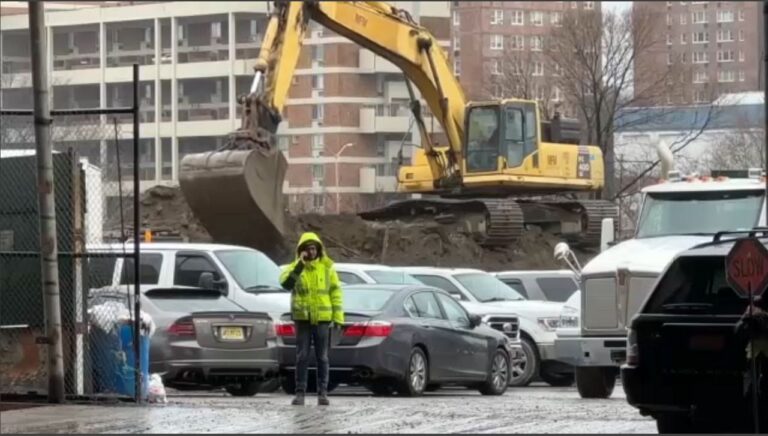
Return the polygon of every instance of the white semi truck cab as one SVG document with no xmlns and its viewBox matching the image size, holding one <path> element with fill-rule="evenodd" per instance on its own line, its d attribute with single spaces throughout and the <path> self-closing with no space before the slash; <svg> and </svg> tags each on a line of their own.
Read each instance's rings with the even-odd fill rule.
<svg viewBox="0 0 768 436">
<path fill-rule="evenodd" d="M 653 287 L 658 277 L 675 255 L 698 244 L 710 241 L 717 232 L 746 230 L 766 225 L 765 176 L 761 168 L 744 171 L 712 172 L 711 176 L 682 176 L 677 172 L 669 172 L 667 180 L 643 189 L 641 206 L 634 237 L 606 248 L 580 270 L 581 294 L 580 313 L 574 314 L 578 317 L 579 335 L 560 335 L 555 342 L 556 359 L 575 366 L 577 388 L 582 398 L 607 398 L 612 394 L 619 368 L 626 358 L 627 327 Z M 562 242 L 555 255 L 561 257 L 567 249 Z"/>
</svg>

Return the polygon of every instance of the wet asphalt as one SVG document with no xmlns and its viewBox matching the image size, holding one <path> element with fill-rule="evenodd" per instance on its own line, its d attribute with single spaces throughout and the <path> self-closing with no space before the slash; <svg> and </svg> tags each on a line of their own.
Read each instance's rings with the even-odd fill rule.
<svg viewBox="0 0 768 436">
<path fill-rule="evenodd" d="M 223 392 L 169 392 L 168 404 L 143 406 L 129 405 L 98 406 L 88 405 L 47 406 L 0 413 L 0 433 L 179 433 L 183 432 L 266 433 L 594 433 L 656 433 L 655 421 L 638 415 L 636 410 L 627 404 L 621 386 L 617 386 L 611 399 L 587 400 L 580 398 L 575 388 L 555 388 L 544 385 L 533 385 L 525 388 L 511 388 L 502 397 L 487 397 L 465 389 L 444 389 L 419 398 L 375 397 L 363 389 L 340 387 L 330 395 L 331 406 L 317 406 L 315 396 L 308 396 L 305 406 L 290 406 L 291 397 L 281 392 L 237 399 Z"/>
</svg>

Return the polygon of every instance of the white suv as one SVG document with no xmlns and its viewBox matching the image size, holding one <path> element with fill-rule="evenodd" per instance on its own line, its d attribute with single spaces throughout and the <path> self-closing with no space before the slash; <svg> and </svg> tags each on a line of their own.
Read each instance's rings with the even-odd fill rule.
<svg viewBox="0 0 768 436">
<path fill-rule="evenodd" d="M 423 284 L 421 282 L 410 275 L 400 270 L 388 266 L 376 264 L 348 263 L 335 263 L 334 265 L 341 282 L 351 285 L 356 284 Z"/>
<path fill-rule="evenodd" d="M 551 385 L 556 386 L 570 386 L 574 381 L 573 370 L 570 366 L 555 360 L 554 343 L 563 303 L 527 300 L 518 292 L 491 274 L 478 269 L 451 269 L 424 267 L 402 267 L 401 269 L 425 284 L 445 290 L 457 299 L 468 311 L 488 318 L 487 322 L 492 323 L 494 315 L 503 316 L 515 315 L 519 317 L 520 341 L 526 358 L 513 366 L 509 384 L 514 386 L 526 386 L 538 376 Z"/>
</svg>

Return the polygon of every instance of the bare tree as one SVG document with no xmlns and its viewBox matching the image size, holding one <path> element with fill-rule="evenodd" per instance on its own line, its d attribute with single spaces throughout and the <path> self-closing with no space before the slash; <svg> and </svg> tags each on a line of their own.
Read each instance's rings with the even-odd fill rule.
<svg viewBox="0 0 768 436">
<path fill-rule="evenodd" d="M 599 145 L 603 153 L 606 167 L 606 188 L 603 193 L 603 198 L 613 198 L 617 190 L 614 157 L 613 138 L 623 116 L 634 121 L 623 123 L 622 128 L 629 128 L 631 123 L 648 123 L 655 117 L 663 116 L 666 111 L 648 107 L 661 102 L 668 102 L 669 96 L 688 92 L 686 84 L 692 82 L 690 69 L 683 59 L 670 57 L 665 68 L 636 68 L 638 58 L 652 56 L 666 56 L 665 43 L 661 38 L 666 34 L 657 30 L 662 16 L 641 3 L 636 2 L 632 10 L 626 12 L 578 10 L 567 11 L 563 17 L 562 26 L 553 28 L 549 35 L 545 54 L 553 65 L 557 65 L 560 73 L 554 81 L 564 94 L 568 104 L 573 106 L 584 124 L 587 143 Z"/>
<path fill-rule="evenodd" d="M 716 144 L 711 145 L 704 159 L 709 167 L 713 169 L 732 170 L 746 169 L 752 167 L 761 167 L 765 161 L 764 134 L 764 129 L 743 127 L 731 132 L 723 134 Z"/>
</svg>

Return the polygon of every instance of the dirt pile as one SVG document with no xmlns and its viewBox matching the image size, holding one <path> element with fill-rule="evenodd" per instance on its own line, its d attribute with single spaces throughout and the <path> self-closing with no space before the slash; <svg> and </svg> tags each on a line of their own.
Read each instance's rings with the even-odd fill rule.
<svg viewBox="0 0 768 436">
<path fill-rule="evenodd" d="M 507 269 L 550 269 L 563 267 L 552 258 L 553 248 L 560 239 L 555 235 L 544 233 L 537 228 L 527 229 L 519 243 L 508 247 L 492 249 L 482 247 L 468 234 L 453 231 L 431 220 L 381 223 L 366 221 L 355 215 L 348 214 L 336 215 L 305 214 L 287 217 L 286 244 L 274 260 L 279 263 L 290 261 L 299 235 L 305 231 L 314 231 L 319 233 L 335 261 L 346 262 L 380 263 L 398 266 L 407 265 L 453 267 L 472 267 L 492 271 Z M 192 213 L 179 189 L 159 186 L 145 192 L 141 199 L 142 209 L 142 226 L 157 231 L 177 231 L 183 239 L 190 242 L 211 242 L 212 238 Z M 595 254 L 587 252 L 576 252 L 580 261 L 584 262 Z"/>
</svg>

